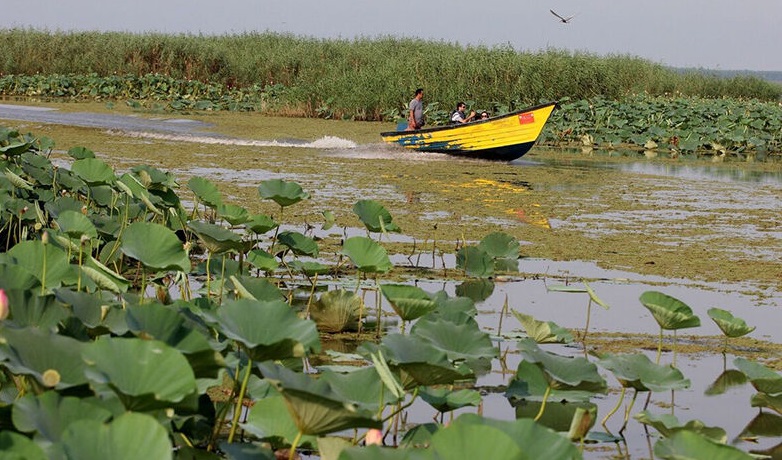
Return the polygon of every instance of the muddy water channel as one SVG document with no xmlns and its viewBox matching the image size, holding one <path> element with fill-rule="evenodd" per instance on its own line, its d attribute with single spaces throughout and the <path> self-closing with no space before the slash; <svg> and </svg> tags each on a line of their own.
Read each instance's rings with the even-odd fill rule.
<svg viewBox="0 0 782 460">
<path fill-rule="evenodd" d="M 609 372 L 601 369 L 611 391 L 591 400 L 598 405 L 598 421 L 591 433 L 596 442 L 585 445 L 585 458 L 653 458 L 651 447 L 660 435 L 631 417 L 645 407 L 654 414 L 673 414 L 683 423 L 694 420 L 725 429 L 729 441 L 743 450 L 773 454 L 782 440 L 782 419 L 771 410 L 751 407 L 752 386 L 735 378 L 734 358 L 741 356 L 780 370 L 782 363 L 782 168 L 779 163 L 753 164 L 726 161 L 617 155 L 588 156 L 536 148 L 521 160 L 506 165 L 408 153 L 377 143 L 382 124 L 268 118 L 255 115 L 202 115 L 186 117 L 202 124 L 173 123 L 177 130 L 115 126 L 71 126 L 66 120 L 30 119 L 6 114 L 13 126 L 58 139 L 58 151 L 85 144 L 120 171 L 143 162 L 174 173 L 182 185 L 193 175 L 213 180 L 227 198 L 251 211 L 277 216 L 280 210 L 258 198 L 257 183 L 274 177 L 297 182 L 312 196 L 307 202 L 285 210 L 285 225 L 320 237 L 321 256 L 336 255 L 343 236 L 363 233 L 351 206 L 365 197 L 383 203 L 403 232 L 380 238 L 396 267 L 387 280 L 413 283 L 427 291 L 468 296 L 475 299 L 480 327 L 493 336 L 501 356 L 476 383 L 484 398 L 482 406 L 455 412 L 481 411 L 485 416 L 497 418 L 534 417 L 536 411 L 510 401 L 505 394 L 521 358 L 515 343 L 525 334 L 511 309 L 571 330 L 576 339 L 571 345 L 544 345 L 551 352 L 594 359 L 591 353 L 644 353 L 655 360 L 659 327 L 638 296 L 647 291 L 659 291 L 685 302 L 701 320 L 701 326 L 678 331 L 674 358 L 672 331 L 666 331 L 660 363 L 675 363 L 692 384 L 686 389 L 638 396 L 622 438 L 617 436 L 631 392 L 618 412 L 602 427 L 600 421 L 617 403 L 621 386 Z M 455 266 L 455 249 L 497 231 L 505 232 L 522 242 L 518 269 L 484 280 L 466 279 Z M 712 307 L 723 308 L 757 328 L 747 336 L 725 343 L 718 327 L 706 313 Z M 593 304 L 587 317 L 588 294 L 551 291 L 554 285 L 579 285 L 585 280 L 609 308 Z M 408 410 L 407 425 L 431 422 L 435 410 L 422 402 Z M 320 230 L 325 210 L 333 212 L 337 224 L 328 231 Z M 366 305 L 380 304 L 390 318 L 394 312 L 367 289 Z M 323 347 L 351 352 L 344 343 L 327 339 Z M 134 114 L 151 120 L 157 115 Z"/>
</svg>

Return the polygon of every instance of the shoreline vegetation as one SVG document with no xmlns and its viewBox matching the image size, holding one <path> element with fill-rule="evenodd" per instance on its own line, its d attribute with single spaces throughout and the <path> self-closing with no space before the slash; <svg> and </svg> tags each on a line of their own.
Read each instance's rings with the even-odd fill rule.
<svg viewBox="0 0 782 460">
<path fill-rule="evenodd" d="M 762 160 L 782 154 L 782 86 L 753 76 L 738 75 L 726 78 L 700 70 L 682 71 L 626 54 L 605 56 L 551 49 L 534 52 L 520 52 L 509 46 L 463 46 L 452 43 L 382 37 L 350 40 L 320 39 L 273 33 L 250 33 L 217 36 L 111 32 L 55 32 L 26 29 L 0 29 L 0 97 L 30 100 L 77 100 L 122 101 L 134 107 L 173 112 L 230 110 L 255 111 L 277 116 L 392 122 L 402 118 L 414 88 L 425 87 L 427 117 L 431 125 L 446 123 L 454 101 L 465 100 L 470 108 L 498 114 L 549 101 L 560 101 L 560 107 L 539 140 L 546 145 L 588 148 L 627 148 L 639 151 L 660 151 L 670 155 L 693 154 L 734 155 L 746 160 Z"/>
</svg>

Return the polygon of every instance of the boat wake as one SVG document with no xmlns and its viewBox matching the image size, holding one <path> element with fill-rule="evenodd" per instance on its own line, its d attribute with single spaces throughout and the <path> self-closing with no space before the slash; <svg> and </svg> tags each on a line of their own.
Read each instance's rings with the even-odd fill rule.
<svg viewBox="0 0 782 460">
<path fill-rule="evenodd" d="M 177 142 L 186 142 L 203 144 L 208 145 L 230 145 L 260 147 L 306 148 L 332 150 L 333 149 L 353 149 L 357 147 L 356 143 L 350 140 L 332 136 L 325 136 L 319 139 L 312 141 L 307 141 L 294 139 L 278 140 L 253 140 L 216 136 L 181 134 L 171 134 L 137 131 L 113 130 L 109 130 L 110 134 L 136 138 Z"/>
</svg>

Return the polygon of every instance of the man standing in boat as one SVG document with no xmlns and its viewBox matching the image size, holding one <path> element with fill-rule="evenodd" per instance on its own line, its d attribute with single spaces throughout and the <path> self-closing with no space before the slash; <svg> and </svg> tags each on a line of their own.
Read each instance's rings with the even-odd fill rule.
<svg viewBox="0 0 782 460">
<path fill-rule="evenodd" d="M 424 108 L 422 100 L 423 98 L 423 89 L 421 88 L 416 89 L 414 98 L 410 101 L 409 105 L 408 126 L 407 130 L 417 130 L 422 128 L 425 124 L 424 113 Z"/>
<path fill-rule="evenodd" d="M 453 123 L 466 123 L 474 119 L 476 115 L 475 110 L 471 111 L 469 116 L 465 116 L 466 104 L 463 102 L 458 102 L 456 107 L 456 111 L 452 112 L 450 121 Z"/>
</svg>

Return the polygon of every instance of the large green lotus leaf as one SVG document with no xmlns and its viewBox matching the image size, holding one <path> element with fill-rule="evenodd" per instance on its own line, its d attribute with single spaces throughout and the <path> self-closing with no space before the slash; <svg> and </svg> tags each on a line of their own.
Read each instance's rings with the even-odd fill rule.
<svg viewBox="0 0 782 460">
<path fill-rule="evenodd" d="M 245 423 L 241 425 L 244 430 L 264 441 L 270 442 L 272 446 L 279 447 L 291 445 L 298 433 L 298 429 L 290 412 L 285 398 L 279 394 L 275 394 L 256 401 L 250 409 Z M 300 446 L 316 445 L 316 436 L 304 435 L 300 442 Z"/>
<path fill-rule="evenodd" d="M 48 289 L 59 287 L 72 276 L 72 267 L 70 266 L 68 256 L 66 252 L 52 244 L 44 244 L 39 240 L 30 240 L 20 242 L 11 248 L 8 253 L 16 263 L 26 269 L 36 277 Z"/>
<path fill-rule="evenodd" d="M 107 184 L 111 184 L 116 181 L 116 177 L 112 168 L 100 159 L 94 158 L 84 158 L 73 162 L 71 166 L 70 170 L 85 182 L 91 185 Z"/>
<path fill-rule="evenodd" d="M 314 322 L 300 319 L 287 303 L 280 301 L 258 301 L 246 299 L 225 302 L 218 310 L 215 319 L 220 327 L 220 331 L 228 337 L 242 343 L 250 357 L 257 362 L 272 359 L 282 359 L 303 356 L 310 351 L 316 351 L 320 349 L 319 335 Z"/>
<path fill-rule="evenodd" d="M 0 146 L 0 153 L 8 157 L 19 155 L 23 153 L 28 151 L 34 144 L 36 140 L 24 141 L 26 142 L 16 141 L 4 146 Z"/>
<path fill-rule="evenodd" d="M 219 371 L 226 367 L 222 355 L 213 349 L 207 337 L 187 323 L 184 317 L 178 312 L 160 304 L 152 303 L 151 304 L 135 305 L 128 306 L 126 319 L 129 330 L 141 338 L 158 340 L 182 352 L 188 360 L 196 378 L 217 378 Z"/>
<path fill-rule="evenodd" d="M 479 406 L 482 400 L 481 394 L 477 390 L 471 389 L 465 389 L 455 390 L 439 387 L 425 387 L 418 393 L 422 399 L 439 412 L 449 412 L 464 407 L 471 406 L 475 407 Z"/>
<path fill-rule="evenodd" d="M 237 298 L 245 298 L 263 301 L 285 300 L 286 298 L 282 291 L 274 284 L 267 279 L 263 278 L 259 278 L 243 275 L 245 276 L 233 276 L 229 277 L 230 283 L 227 287 L 233 287 L 238 293 Z"/>
<path fill-rule="evenodd" d="M 84 347 L 83 355 L 87 365 L 85 373 L 97 394 L 116 394 L 128 410 L 144 411 L 165 408 L 180 402 L 193 395 L 196 390 L 196 383 L 193 370 L 182 353 L 160 341 L 131 338 L 102 338 Z"/>
<path fill-rule="evenodd" d="M 654 454 L 656 458 L 667 460 L 704 459 L 717 460 L 753 460 L 755 457 L 736 448 L 722 443 L 715 442 L 695 432 L 683 430 L 666 437 L 656 442 L 654 446 Z"/>
<path fill-rule="evenodd" d="M 316 261 L 308 261 L 295 260 L 288 262 L 288 265 L 293 272 L 297 273 L 301 273 L 308 277 L 312 277 L 316 275 L 322 275 L 327 274 L 331 271 L 332 267 L 329 266 Z"/>
<path fill-rule="evenodd" d="M 705 425 L 699 420 L 691 420 L 684 424 L 679 421 L 677 417 L 671 414 L 664 414 L 656 415 L 646 410 L 644 410 L 634 415 L 634 418 L 643 424 L 651 426 L 655 429 L 662 435 L 666 437 L 670 437 L 680 432 L 692 432 L 701 434 L 710 439 L 719 443 L 725 443 L 727 440 L 727 434 L 723 428 L 719 427 L 709 427 Z"/>
<path fill-rule="evenodd" d="M 136 222 L 128 226 L 123 233 L 121 250 L 125 255 L 138 260 L 147 267 L 154 270 L 176 270 L 188 273 L 191 267 L 190 259 L 182 243 L 173 231 L 159 224 L 144 222 Z"/>
<path fill-rule="evenodd" d="M 549 384 L 554 388 L 560 389 L 590 391 L 595 392 L 604 392 L 608 389 L 605 381 L 598 372 L 596 365 L 581 357 L 565 357 L 543 350 L 530 338 L 519 340 L 518 347 L 524 360 L 537 365 L 553 381 Z"/>
<path fill-rule="evenodd" d="M 477 315 L 477 309 L 475 306 L 475 302 L 470 296 L 463 296 L 449 297 L 446 291 L 437 291 L 432 297 L 436 305 L 436 311 L 446 315 L 459 313 L 471 317 Z"/>
<path fill-rule="evenodd" d="M 55 291 L 56 300 L 70 307 L 74 316 L 80 320 L 87 328 L 94 329 L 104 325 L 104 321 L 112 307 L 111 302 L 100 296 L 65 288 L 62 288 Z M 124 315 L 124 308 L 121 313 Z"/>
<path fill-rule="evenodd" d="M 275 270 L 279 267 L 279 263 L 275 257 L 266 251 L 259 249 L 252 249 L 247 255 L 247 260 L 253 267 L 266 272 L 271 272 Z"/>
<path fill-rule="evenodd" d="M 753 439 L 759 437 L 779 438 L 782 434 L 782 417 L 773 413 L 765 411 L 761 411 L 744 427 L 737 437 L 741 439 Z M 762 394 L 758 394 L 754 396 L 759 396 Z"/>
<path fill-rule="evenodd" d="M 40 281 L 35 277 L 31 271 L 16 264 L 10 264 L 2 263 L 0 266 L 0 288 L 7 290 L 30 290 L 36 286 L 40 286 Z"/>
<path fill-rule="evenodd" d="M 54 296 L 50 295 L 39 295 L 37 291 L 25 290 L 6 290 L 6 294 L 9 300 L 10 317 L 5 321 L 17 327 L 35 326 L 47 330 L 54 330 L 58 327 L 59 323 L 69 316 L 69 312 L 60 304 L 56 300 Z"/>
<path fill-rule="evenodd" d="M 527 361 L 521 361 L 517 367 L 516 372 L 505 394 L 513 406 L 524 400 L 542 401 L 544 396 L 549 392 L 548 400 L 579 402 L 589 401 L 594 396 L 594 392 L 588 389 L 584 390 L 576 390 L 552 380 L 538 365 Z"/>
<path fill-rule="evenodd" d="M 670 365 L 661 365 L 653 363 L 646 355 L 641 353 L 627 354 L 613 354 L 607 353 L 600 356 L 599 365 L 613 373 L 623 387 L 629 387 L 639 391 L 650 391 L 657 392 L 689 388 L 690 380 L 685 378 L 680 370 Z"/>
<path fill-rule="evenodd" d="M 167 430 L 150 415 L 128 412 L 107 423 L 90 420 L 77 421 L 67 427 L 62 437 L 62 442 L 66 458 L 84 460 L 102 460 L 173 459 L 172 445 L 169 439 Z"/>
<path fill-rule="evenodd" d="M 295 182 L 290 182 L 279 179 L 272 179 L 261 182 L 258 188 L 261 199 L 271 199 L 282 208 L 290 206 L 297 203 L 302 200 L 309 198 L 309 194 L 303 191 L 300 185 Z"/>
<path fill-rule="evenodd" d="M 82 213 L 66 210 L 57 217 L 56 221 L 61 230 L 74 238 L 78 238 L 83 235 L 92 238 L 97 238 L 97 231 L 93 223 L 84 215 Z"/>
<path fill-rule="evenodd" d="M 607 310 L 610 308 L 608 304 L 603 301 L 602 299 L 597 296 L 595 292 L 591 287 L 586 281 L 582 281 L 586 290 L 589 295 L 591 300 Z"/>
<path fill-rule="evenodd" d="M 173 173 L 161 170 L 149 165 L 143 164 L 132 167 L 131 172 L 136 175 L 145 187 L 151 190 L 154 189 L 170 189 L 178 187 Z"/>
<path fill-rule="evenodd" d="M 782 377 L 772 369 L 760 364 L 738 356 L 734 361 L 734 365 L 742 372 L 746 375 L 755 389 L 760 392 L 770 394 L 778 394 L 782 393 Z"/>
<path fill-rule="evenodd" d="M 724 394 L 728 389 L 745 384 L 748 380 L 747 376 L 741 371 L 734 369 L 728 369 L 721 373 L 709 387 L 705 390 L 704 394 L 708 396 Z"/>
<path fill-rule="evenodd" d="M 341 332 L 347 330 L 356 330 L 358 325 L 358 318 L 360 317 L 363 307 L 363 300 L 356 293 L 342 289 L 335 289 L 322 294 L 314 304 L 310 307 L 310 317 L 317 325 L 319 330 L 324 332 L 333 333 Z"/>
<path fill-rule="evenodd" d="M 544 412 L 536 422 L 546 427 L 558 432 L 568 432 L 577 421 L 576 419 L 583 410 L 592 413 L 596 416 L 597 410 L 597 405 L 588 401 L 558 401 L 555 403 L 547 403 Z M 514 403 L 515 415 L 517 419 L 528 419 L 533 420 L 538 416 L 543 402 L 529 399 L 523 399 Z M 593 427 L 594 417 L 591 421 Z M 587 435 L 583 431 L 582 434 Z"/>
<path fill-rule="evenodd" d="M 431 448 L 439 458 L 512 458 L 522 460 L 553 459 L 582 459 L 581 452 L 566 438 L 549 429 L 529 420 L 504 421 L 491 419 L 468 413 L 460 416 L 446 428 L 436 432 L 432 438 Z"/>
<path fill-rule="evenodd" d="M 216 254 L 222 253 L 233 250 L 242 251 L 244 244 L 242 241 L 241 236 L 223 227 L 210 223 L 198 221 L 189 221 L 186 226 L 195 233 L 211 253 Z"/>
<path fill-rule="evenodd" d="M 222 204 L 222 197 L 220 192 L 216 186 L 208 179 L 198 176 L 192 176 L 188 182 L 188 188 L 196 195 L 197 200 L 209 207 L 215 208 Z"/>
<path fill-rule="evenodd" d="M 63 432 L 69 424 L 79 420 L 94 420 L 100 422 L 104 422 L 110 419 L 112 415 L 110 411 L 84 399 L 70 396 L 62 396 L 54 391 L 48 391 L 37 396 L 33 395 L 27 395 L 14 403 L 12 413 L 14 426 L 20 431 L 27 433 L 33 433 L 49 442 L 55 443 L 59 441 Z"/>
<path fill-rule="evenodd" d="M 388 405 L 398 402 L 391 392 L 384 388 L 384 384 L 375 368 L 371 367 L 356 368 L 350 372 L 340 373 L 327 370 L 323 371 L 320 378 L 329 384 L 334 392 L 344 400 L 357 404 L 361 407 L 370 410 L 374 412 L 378 410 L 381 404 L 381 395 L 383 406 Z"/>
<path fill-rule="evenodd" d="M 80 192 L 86 194 L 88 188 L 86 183 L 74 173 L 72 171 L 60 168 L 57 174 L 56 181 L 59 189 L 67 190 L 74 193 Z"/>
<path fill-rule="evenodd" d="M 407 449 L 401 448 L 381 447 L 377 445 L 369 445 L 371 446 L 361 447 L 357 446 L 344 449 L 339 455 L 338 460 L 434 460 L 437 458 L 432 450 L 426 449 Z"/>
<path fill-rule="evenodd" d="M 91 256 L 87 256 L 84 260 L 82 267 L 83 272 L 101 289 L 105 289 L 117 294 L 126 293 L 131 283 L 119 274 Z"/>
<path fill-rule="evenodd" d="M 782 394 L 776 395 L 771 395 L 764 393 L 758 393 L 753 395 L 751 399 L 751 406 L 754 407 L 768 408 L 777 412 L 777 413 L 782 414 Z"/>
<path fill-rule="evenodd" d="M 0 431 L 0 458 L 4 460 L 46 460 L 49 458 L 40 446 L 26 436 L 8 430 Z"/>
<path fill-rule="evenodd" d="M 498 356 L 498 350 L 492 343 L 489 335 L 481 330 L 475 321 L 458 324 L 440 319 L 431 320 L 427 317 L 418 321 L 411 330 L 411 335 L 415 335 L 425 340 L 437 349 L 443 350 L 451 361 L 475 360 L 483 358 L 494 358 Z"/>
<path fill-rule="evenodd" d="M 493 258 L 510 259 L 517 259 L 519 256 L 520 243 L 515 238 L 503 232 L 494 232 L 484 237 L 477 246 L 484 250 L 487 254 Z"/>
<path fill-rule="evenodd" d="M 231 204 L 219 204 L 217 207 L 217 212 L 218 216 L 224 219 L 232 225 L 240 225 L 246 223 L 250 220 L 249 212 L 242 206 Z"/>
<path fill-rule="evenodd" d="M 700 326 L 700 320 L 698 316 L 694 315 L 690 307 L 676 298 L 667 295 L 656 291 L 646 291 L 640 297 L 641 302 L 651 313 L 662 329 L 671 330 L 675 330 Z"/>
<path fill-rule="evenodd" d="M 567 329 L 563 328 L 555 323 L 550 321 L 540 321 L 531 316 L 512 310 L 510 310 L 519 321 L 526 334 L 538 343 L 570 343 L 574 340 L 572 334 Z"/>
<path fill-rule="evenodd" d="M 255 443 L 230 443 L 224 441 L 219 444 L 219 450 L 224 455 L 212 454 L 214 457 L 205 457 L 205 451 L 195 448 L 191 448 L 193 452 L 192 457 L 188 457 L 178 456 L 178 458 L 192 458 L 195 460 L 219 460 L 224 458 L 228 460 L 277 460 L 275 454 L 269 447 Z M 182 452 L 182 447 L 179 451 Z"/>
<path fill-rule="evenodd" d="M 262 234 L 267 232 L 277 227 L 279 225 L 271 217 L 261 214 L 250 216 L 249 220 L 245 224 L 246 228 L 247 228 L 254 233 L 258 234 Z"/>
<path fill-rule="evenodd" d="M 369 238 L 358 236 L 349 238 L 345 241 L 342 249 L 342 253 L 350 258 L 359 271 L 370 273 L 385 273 L 391 270 L 392 264 L 385 249 L 377 243 Z"/>
<path fill-rule="evenodd" d="M 69 337 L 52 333 L 36 328 L 27 328 L 19 329 L 6 327 L 1 330 L 4 343 L 0 344 L 0 360 L 12 373 L 32 376 L 42 385 L 59 389 L 65 389 L 85 384 L 87 380 L 84 375 L 85 367 L 81 356 L 83 343 Z"/>
<path fill-rule="evenodd" d="M 467 276 L 482 278 L 491 277 L 494 273 L 494 260 L 486 251 L 479 247 L 473 246 L 467 246 L 459 249 L 456 255 L 456 261 L 457 267 L 464 270 Z"/>
<path fill-rule="evenodd" d="M 318 246 L 314 239 L 308 237 L 298 232 L 288 231 L 283 231 L 278 236 L 278 241 L 282 244 L 290 249 L 294 254 L 313 257 L 318 257 L 319 253 Z"/>
<path fill-rule="evenodd" d="M 756 329 L 756 327 L 749 327 L 743 319 L 735 317 L 729 312 L 725 310 L 717 308 L 711 308 L 706 312 L 709 316 L 726 336 L 731 338 L 740 337 L 750 333 Z"/>
<path fill-rule="evenodd" d="M 68 150 L 68 155 L 77 160 L 88 158 L 95 158 L 94 152 L 90 149 L 86 147 L 76 146 Z"/>
<path fill-rule="evenodd" d="M 556 284 L 552 285 L 547 285 L 546 287 L 547 291 L 553 292 L 574 293 L 588 293 L 587 289 L 578 285 L 570 284 Z"/>
<path fill-rule="evenodd" d="M 304 434 L 315 435 L 323 435 L 351 428 L 382 428 L 382 422 L 376 419 L 370 411 L 360 409 L 355 405 L 343 399 L 333 391 L 327 382 L 314 379 L 307 375 L 294 372 L 283 367 L 270 363 L 262 363 L 258 366 L 265 378 L 270 381 L 285 398 L 290 413 L 299 431 Z"/>
<path fill-rule="evenodd" d="M 374 200 L 360 200 L 354 204 L 353 211 L 359 218 L 365 226 L 369 232 L 401 232 L 400 228 L 392 222 L 392 217 L 382 204 Z"/>
<path fill-rule="evenodd" d="M 365 343 L 359 348 L 362 354 L 368 355 L 382 351 L 391 369 L 399 372 L 403 386 L 407 389 L 420 385 L 428 385 L 451 384 L 457 381 L 470 379 L 474 377 L 469 371 L 455 368 L 448 359 L 446 354 L 421 338 L 413 335 L 390 334 L 384 337 L 379 347 L 369 343 Z"/>
<path fill-rule="evenodd" d="M 434 301 L 429 294 L 422 289 L 416 286 L 399 284 L 384 284 L 379 287 L 383 295 L 389 302 L 394 310 L 402 320 L 407 321 L 418 318 L 435 309 L 436 305 Z"/>
<path fill-rule="evenodd" d="M 469 298 L 474 302 L 481 302 L 489 298 L 494 291 L 495 285 L 492 280 L 485 278 L 480 278 L 476 279 L 469 279 L 458 285 L 455 288 L 456 295 Z"/>
</svg>

